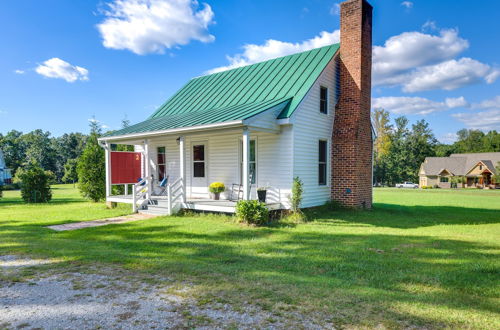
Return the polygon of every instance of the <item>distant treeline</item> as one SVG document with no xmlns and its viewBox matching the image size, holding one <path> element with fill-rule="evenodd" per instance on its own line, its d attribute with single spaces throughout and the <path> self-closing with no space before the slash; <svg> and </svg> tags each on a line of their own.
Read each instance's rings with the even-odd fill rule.
<svg viewBox="0 0 500 330">
<path fill-rule="evenodd" d="M 408 119 L 404 116 L 397 117 L 392 125 L 389 113 L 381 108 L 373 111 L 372 117 L 376 136 L 374 148 L 374 184 L 393 185 L 400 182 L 407 181 L 418 182 L 418 174 L 420 166 L 426 157 L 446 157 L 453 153 L 500 152 L 500 133 L 494 131 L 484 132 L 477 130 L 462 129 L 457 132 L 457 141 L 452 144 L 443 144 L 438 142 L 428 124 L 425 120 L 418 121 L 410 127 Z"/>
<path fill-rule="evenodd" d="M 428 124 L 425 120 L 418 121 L 410 127 L 408 119 L 403 116 L 397 117 L 392 125 L 389 113 L 381 109 L 376 109 L 372 116 L 376 136 L 374 152 L 374 183 L 393 185 L 398 182 L 411 180 L 417 182 L 419 168 L 425 157 L 434 156 L 448 156 L 453 153 L 492 152 L 500 152 L 500 133 L 493 131 L 485 133 L 481 131 L 463 129 L 457 132 L 457 141 L 452 144 L 442 144 L 438 142 Z M 52 137 L 50 132 L 38 129 L 25 134 L 14 129 L 4 135 L 0 133 L 0 148 L 4 153 L 7 165 L 12 171 L 13 177 L 19 167 L 34 161 L 44 169 L 53 172 L 56 182 L 73 182 L 77 178 L 75 170 L 77 159 L 81 156 L 87 142 L 88 135 L 80 133 L 67 133 L 59 137 Z M 89 130 L 99 136 L 103 133 L 96 122 L 92 121 Z M 113 146 L 118 150 L 130 150 L 131 146 Z M 124 119 L 121 126 L 126 127 L 130 123 Z"/>
</svg>

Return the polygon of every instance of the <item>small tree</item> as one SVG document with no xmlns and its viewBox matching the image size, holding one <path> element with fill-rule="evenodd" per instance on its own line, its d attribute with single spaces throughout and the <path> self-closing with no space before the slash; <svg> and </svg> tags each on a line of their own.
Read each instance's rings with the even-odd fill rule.
<svg viewBox="0 0 500 330">
<path fill-rule="evenodd" d="M 22 199 L 27 203 L 36 203 L 49 202 L 52 198 L 52 193 L 50 185 L 51 174 L 44 170 L 35 162 L 26 165 L 21 168 L 19 168 L 16 174 L 15 181 L 20 184 Z"/>
<path fill-rule="evenodd" d="M 96 202 L 103 200 L 105 197 L 105 154 L 103 148 L 100 147 L 98 143 L 98 131 L 93 130 L 88 139 L 87 144 L 81 156 L 78 160 L 77 169 L 79 186 L 78 186 L 81 193 L 84 197 Z"/>
<path fill-rule="evenodd" d="M 300 206 L 302 202 L 303 194 L 303 184 L 299 177 L 295 177 L 293 180 L 292 189 L 290 200 L 292 209 L 292 211 L 296 213 L 301 212 L 300 210 Z"/>
<path fill-rule="evenodd" d="M 500 162 L 498 162 L 495 168 L 496 170 L 496 175 L 493 176 L 493 177 L 495 184 L 500 184 Z"/>
<path fill-rule="evenodd" d="M 77 170 L 78 160 L 76 159 L 69 159 L 64 166 L 64 175 L 62 179 L 63 182 L 68 183 L 73 183 L 74 186 L 76 184 L 75 183 L 78 179 L 78 174 Z"/>
</svg>

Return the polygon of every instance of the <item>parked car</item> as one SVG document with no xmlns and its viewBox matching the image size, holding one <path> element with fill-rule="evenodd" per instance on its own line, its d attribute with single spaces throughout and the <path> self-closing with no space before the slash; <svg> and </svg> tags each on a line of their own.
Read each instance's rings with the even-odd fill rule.
<svg viewBox="0 0 500 330">
<path fill-rule="evenodd" d="M 411 188 L 415 189 L 419 187 L 418 184 L 417 184 L 410 182 L 402 182 L 404 183 L 396 184 L 397 189 L 398 188 Z"/>
</svg>

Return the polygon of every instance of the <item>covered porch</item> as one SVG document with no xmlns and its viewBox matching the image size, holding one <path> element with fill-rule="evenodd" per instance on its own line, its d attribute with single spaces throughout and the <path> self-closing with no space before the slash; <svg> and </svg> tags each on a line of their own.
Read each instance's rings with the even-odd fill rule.
<svg viewBox="0 0 500 330">
<path fill-rule="evenodd" d="M 225 128 L 178 132 L 164 132 L 160 134 L 149 134 L 140 138 L 126 137 L 116 137 L 101 141 L 106 153 L 106 202 L 131 204 L 134 212 L 155 212 L 163 214 L 171 214 L 181 209 L 233 213 L 238 200 L 257 199 L 257 187 L 265 187 L 267 191 L 266 204 L 269 209 L 277 209 L 286 208 L 287 200 L 291 184 L 291 163 L 288 158 L 286 145 L 290 142 L 280 130 L 242 126 Z M 113 171 L 125 171 L 130 165 L 116 162 L 116 153 L 121 153 L 111 147 L 117 144 L 134 145 L 134 154 L 141 157 L 133 170 L 138 174 L 136 179 L 129 175 L 129 180 L 117 181 Z M 208 189 L 211 182 L 223 182 L 226 188 L 218 200 L 214 200 Z M 117 193 L 113 194 L 113 186 L 124 187 Z"/>
</svg>

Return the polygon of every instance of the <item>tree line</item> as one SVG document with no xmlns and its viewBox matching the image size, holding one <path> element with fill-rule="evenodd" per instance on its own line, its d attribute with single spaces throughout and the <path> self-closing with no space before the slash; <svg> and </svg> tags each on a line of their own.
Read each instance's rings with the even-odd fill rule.
<svg viewBox="0 0 500 330">
<path fill-rule="evenodd" d="M 418 182 L 418 173 L 421 165 L 426 157 L 446 157 L 454 153 L 500 152 L 500 133 L 494 130 L 486 133 L 479 130 L 462 129 L 457 132 L 457 140 L 452 144 L 439 143 L 429 125 L 425 120 L 420 120 L 409 126 L 409 120 L 404 116 L 400 116 L 391 121 L 389 112 L 382 109 L 375 109 L 372 114 L 373 126 L 375 135 L 374 148 L 374 184 L 391 185 L 405 181 Z"/>
</svg>

